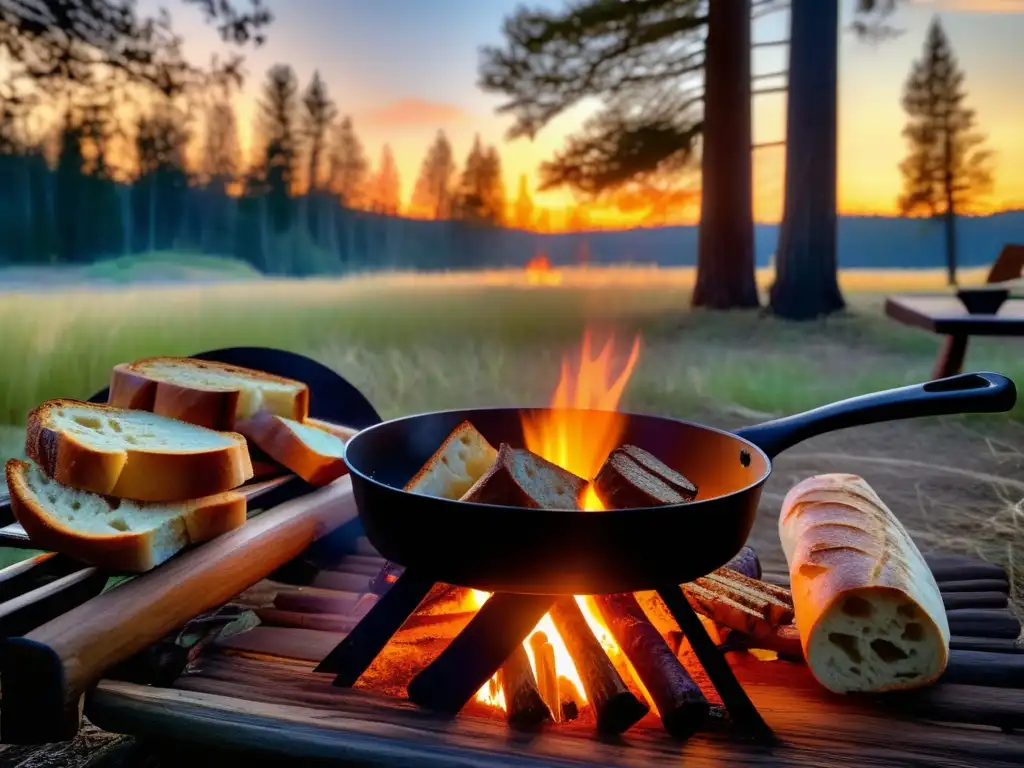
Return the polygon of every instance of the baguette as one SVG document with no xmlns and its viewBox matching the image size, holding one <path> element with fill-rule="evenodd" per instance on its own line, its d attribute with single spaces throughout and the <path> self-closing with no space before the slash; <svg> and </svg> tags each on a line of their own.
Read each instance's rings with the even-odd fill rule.
<svg viewBox="0 0 1024 768">
<path fill-rule="evenodd" d="M 302 423 L 263 411 L 251 418 L 237 422 L 238 429 L 244 436 L 270 457 L 310 484 L 320 486 L 327 484 L 347 473 L 347 467 L 344 461 L 344 440 L 336 434 L 314 425 L 312 420 Z"/>
<path fill-rule="evenodd" d="M 920 551 L 895 516 L 861 477 L 845 474 L 827 474 L 810 478 L 793 487 L 785 498 L 779 522 L 780 537 L 789 567 L 796 623 L 807 662 L 816 680 L 833 692 L 880 692 L 921 687 L 937 680 L 945 669 L 949 654 L 950 632 L 939 589 Z"/>
<path fill-rule="evenodd" d="M 514 449 L 502 442 L 493 465 L 466 493 L 460 500 L 480 503 L 541 509 L 581 510 L 583 492 L 587 489 L 587 481 L 525 449 Z"/>
<path fill-rule="evenodd" d="M 109 404 L 121 407 L 143 410 L 218 430 L 235 430 L 237 420 L 251 418 L 261 410 L 302 422 L 308 417 L 309 391 L 307 385 L 301 382 L 263 372 L 223 363 L 185 358 L 155 357 L 117 365 L 112 370 L 108 399 Z"/>
<path fill-rule="evenodd" d="M 232 491 L 187 501 L 168 503 L 143 503 L 113 499 L 60 485 L 34 465 L 12 458 L 6 465 L 6 477 L 12 511 L 34 545 L 108 570 L 134 572 L 150 570 L 190 544 L 206 541 L 228 531 L 241 527 L 246 521 L 246 499 L 241 493 Z"/>
<path fill-rule="evenodd" d="M 437 451 L 432 455 L 403 489 L 418 494 L 458 500 L 491 468 L 497 456 L 497 452 L 484 437 L 470 422 L 465 421 L 449 434 Z"/>
<path fill-rule="evenodd" d="M 245 438 L 240 434 L 219 432 L 150 413 L 67 399 L 48 401 L 31 412 L 28 418 L 25 449 L 27 457 L 60 484 L 95 493 L 146 502 L 175 501 L 196 498 L 226 491 L 241 485 L 254 475 Z"/>
</svg>

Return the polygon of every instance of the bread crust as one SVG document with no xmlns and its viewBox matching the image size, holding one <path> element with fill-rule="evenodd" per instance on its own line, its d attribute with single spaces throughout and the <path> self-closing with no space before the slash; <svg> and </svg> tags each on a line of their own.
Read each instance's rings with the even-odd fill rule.
<svg viewBox="0 0 1024 768">
<path fill-rule="evenodd" d="M 260 412 L 250 419 L 238 422 L 238 429 L 242 434 L 275 461 L 287 468 L 311 485 L 322 486 L 334 481 L 349 471 L 342 457 L 320 453 L 302 439 L 284 418 L 265 412 Z M 303 425 L 317 430 L 338 441 L 343 446 L 344 442 L 336 432 L 322 429 L 309 420 Z"/>
<path fill-rule="evenodd" d="M 490 469 L 498 453 L 469 421 L 464 421 L 449 434 L 438 448 L 404 487 L 405 492 L 423 493 L 437 480 L 442 487 L 437 495 L 446 498 L 457 499 L 464 495 L 474 483 Z M 468 448 L 472 447 L 480 449 L 471 456 L 462 457 L 464 475 L 460 475 L 450 467 L 450 459 L 459 457 L 460 452 L 459 442 Z"/>
<path fill-rule="evenodd" d="M 301 382 L 261 371 L 220 363 L 189 358 L 154 357 L 116 365 L 112 370 L 108 399 L 108 404 L 149 411 L 216 430 L 234 430 L 238 406 L 243 388 L 169 381 L 147 375 L 146 367 L 155 364 L 172 365 L 184 371 L 216 370 L 228 374 L 235 373 L 246 380 L 260 380 L 297 387 L 288 412 L 276 414 L 302 422 L 308 417 L 309 399 L 308 386 Z"/>
<path fill-rule="evenodd" d="M 103 495 L 148 502 L 176 501 L 212 495 L 238 487 L 254 476 L 245 438 L 238 433 L 222 433 L 232 442 L 221 447 L 202 451 L 117 448 L 106 450 L 89 445 L 51 423 L 53 412 L 64 407 L 91 410 L 108 417 L 124 411 L 112 406 L 63 399 L 45 402 L 30 413 L 27 422 L 25 452 L 47 474 L 62 485 Z"/>
<path fill-rule="evenodd" d="M 541 509 L 581 509 L 583 494 L 587 487 L 587 481 L 538 455 L 524 449 L 514 449 L 503 442 L 499 448 L 497 457 L 489 470 L 461 497 L 461 501 L 507 506 Z M 560 496 L 570 499 L 557 505 L 547 505 L 535 496 L 517 480 L 514 474 L 515 461 L 531 461 L 535 467 L 542 468 L 558 478 L 566 492 Z"/>
<path fill-rule="evenodd" d="M 50 515 L 43 503 L 27 484 L 25 474 L 31 468 L 27 462 L 11 458 L 7 463 L 5 470 L 12 512 L 34 545 L 45 550 L 59 552 L 80 561 L 113 571 L 139 572 L 152 569 L 156 564 L 154 542 L 156 530 L 107 534 L 97 534 L 73 530 Z M 245 496 L 234 490 L 182 503 L 182 519 L 189 543 L 199 543 L 240 527 L 245 523 L 247 507 Z"/>
<path fill-rule="evenodd" d="M 804 654 L 817 680 L 836 693 L 857 690 L 880 692 L 919 687 L 938 680 L 945 668 L 949 651 L 949 628 L 939 589 L 918 548 L 893 513 L 861 477 L 847 474 L 830 474 L 811 477 L 792 488 L 785 498 L 779 521 L 780 537 L 790 570 L 791 591 Z M 915 676 L 859 684 L 814 662 L 828 642 L 836 642 L 828 632 L 838 619 L 855 623 L 862 633 L 856 648 L 868 647 L 886 613 L 915 624 L 915 654 L 934 659 L 930 669 Z"/>
</svg>

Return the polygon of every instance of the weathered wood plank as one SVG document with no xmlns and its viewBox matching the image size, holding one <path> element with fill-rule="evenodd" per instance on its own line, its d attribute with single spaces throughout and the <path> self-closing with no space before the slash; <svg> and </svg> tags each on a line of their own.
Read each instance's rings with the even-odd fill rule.
<svg viewBox="0 0 1024 768">
<path fill-rule="evenodd" d="M 384 766 L 562 766 L 684 764 L 692 768 L 715 768 L 724 764 L 756 766 L 779 765 L 810 768 L 882 765 L 921 766 L 1012 766 L 1024 763 L 1024 737 L 944 724 L 905 721 L 894 729 L 891 709 L 873 709 L 854 701 L 825 700 L 809 708 L 802 692 L 781 686 L 751 686 L 751 694 L 782 742 L 771 749 L 737 740 L 726 732 L 702 732 L 681 745 L 657 728 L 636 728 L 616 742 L 596 740 L 571 724 L 524 738 L 510 733 L 502 719 L 461 716 L 450 720 L 426 713 L 409 704 L 352 691 L 332 689 L 329 704 L 316 708 L 258 702 L 177 689 L 158 689 L 104 680 L 88 699 L 87 714 L 97 725 L 107 729 L 239 750 L 254 749 L 288 759 L 344 760 Z"/>
<path fill-rule="evenodd" d="M 997 610 L 968 608 L 964 609 L 946 610 L 951 634 L 966 636 L 1015 639 L 1020 635 L 1021 627 L 1020 622 L 1014 614 L 1008 610 Z"/>
</svg>

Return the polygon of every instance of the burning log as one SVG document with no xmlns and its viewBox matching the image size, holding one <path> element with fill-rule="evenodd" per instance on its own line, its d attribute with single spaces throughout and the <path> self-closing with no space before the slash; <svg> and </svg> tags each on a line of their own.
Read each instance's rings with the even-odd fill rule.
<svg viewBox="0 0 1024 768">
<path fill-rule="evenodd" d="M 434 661 L 419 673 L 408 686 L 408 697 L 417 705 L 455 715 L 497 671 L 522 643 L 550 608 L 555 598 L 546 596 L 499 593 L 488 599 L 466 626 Z"/>
<path fill-rule="evenodd" d="M 649 707 L 630 691 L 594 635 L 574 598 L 564 597 L 557 599 L 551 609 L 551 617 L 576 666 L 586 694 L 595 712 L 598 731 L 607 734 L 619 734 L 631 727 L 649 712 Z"/>
<path fill-rule="evenodd" d="M 560 706 L 561 722 L 567 722 L 572 721 L 578 718 L 579 714 L 581 695 L 573 682 L 564 676 L 558 677 L 558 688 L 560 700 Z"/>
<path fill-rule="evenodd" d="M 624 445 L 612 451 L 594 479 L 593 486 L 598 497 L 606 509 L 616 509 L 646 507 L 683 503 L 693 500 L 697 494 L 697 487 L 685 477 L 669 467 L 648 452 L 633 445 Z"/>
<path fill-rule="evenodd" d="M 651 623 L 632 593 L 594 597 L 595 601 L 608 628 L 630 662 L 656 705 L 666 730 L 676 738 L 688 738 L 709 715 L 709 702 L 657 630 Z"/>
<path fill-rule="evenodd" d="M 539 690 L 525 650 L 520 643 L 512 652 L 498 672 L 498 680 L 504 692 L 508 724 L 513 726 L 527 728 L 535 727 L 552 720 L 552 715 Z"/>
<path fill-rule="evenodd" d="M 559 680 L 556 669 L 554 649 L 544 632 L 538 631 L 531 636 L 529 641 L 533 650 L 536 669 L 537 682 L 541 695 L 550 709 L 555 721 L 560 722 L 562 718 L 561 698 L 559 688 Z"/>
</svg>

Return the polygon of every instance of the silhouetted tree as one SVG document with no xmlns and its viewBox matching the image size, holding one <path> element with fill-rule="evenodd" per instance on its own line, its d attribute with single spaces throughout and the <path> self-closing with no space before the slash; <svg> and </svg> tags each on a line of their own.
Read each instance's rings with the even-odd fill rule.
<svg viewBox="0 0 1024 768">
<path fill-rule="evenodd" d="M 93 82 L 103 71 L 117 70 L 128 74 L 132 80 L 154 86 L 167 95 L 173 95 L 210 74 L 239 78 L 240 57 L 234 55 L 207 73 L 189 64 L 181 55 L 181 40 L 173 31 L 168 17 L 163 12 L 153 17 L 139 17 L 135 2 L 128 0 L 13 0 L 3 3 L 0 18 L 0 45 L 9 55 L 16 66 L 38 82 Z M 199 6 L 207 20 L 216 25 L 223 40 L 241 45 L 251 41 L 258 45 L 263 42 L 263 30 L 272 20 L 272 16 L 259 0 L 249 0 L 247 10 L 240 10 L 234 0 L 183 0 L 187 4 Z"/>
<path fill-rule="evenodd" d="M 279 232 L 289 228 L 292 220 L 291 197 L 296 178 L 299 145 L 298 126 L 298 85 L 294 71 L 289 65 L 274 65 L 268 72 L 259 103 L 259 113 L 258 126 L 264 148 L 262 170 L 271 221 L 275 230 Z"/>
<path fill-rule="evenodd" d="M 482 223 L 496 226 L 503 222 L 505 205 L 503 185 L 501 177 L 500 159 L 494 147 L 483 147 L 478 134 L 469 153 L 454 196 L 453 217 L 474 223 Z"/>
<path fill-rule="evenodd" d="M 320 189 L 323 153 L 327 130 L 337 115 L 337 110 L 327 91 L 326 85 L 320 76 L 319 71 L 314 71 L 312 79 L 303 96 L 303 132 L 307 143 L 308 161 L 308 188 L 312 193 Z"/>
<path fill-rule="evenodd" d="M 355 132 L 351 118 L 345 117 L 339 124 L 334 134 L 330 149 L 328 162 L 329 168 L 329 187 L 333 193 L 339 196 L 343 205 L 352 209 L 362 208 L 366 206 L 368 163 L 363 147 Z"/>
<path fill-rule="evenodd" d="M 190 184 L 186 164 L 186 149 L 191 138 L 184 114 L 169 103 L 158 103 L 150 113 L 142 116 L 138 122 L 136 140 L 138 175 L 134 183 L 133 198 L 136 232 L 145 233 L 140 245 L 147 250 L 160 250 L 174 247 L 186 211 L 185 198 Z"/>
<path fill-rule="evenodd" d="M 390 146 L 385 144 L 382 150 L 380 162 L 371 184 L 371 210 L 377 213 L 395 215 L 400 211 L 400 180 L 398 172 Z"/>
<path fill-rule="evenodd" d="M 908 122 L 902 133 L 909 143 L 909 154 L 899 167 L 903 177 L 903 192 L 897 202 L 903 215 L 919 213 L 943 220 L 945 229 L 945 251 L 948 280 L 951 285 L 956 283 L 957 255 L 956 217 L 959 211 L 991 188 L 992 178 L 991 153 L 983 147 L 985 137 L 977 132 L 975 112 L 965 106 L 964 76 L 939 21 L 936 17 L 929 28 L 922 58 L 914 63 L 904 89 L 903 106 L 908 115 Z"/>
<path fill-rule="evenodd" d="M 429 215 L 435 219 L 447 219 L 452 216 L 453 190 L 453 183 L 456 167 L 451 145 L 443 130 L 438 132 L 421 166 L 420 173 L 413 191 L 412 202 L 413 208 Z"/>
<path fill-rule="evenodd" d="M 839 0 L 790 0 L 790 27 L 784 206 L 775 261 L 776 277 L 770 291 L 770 306 L 775 315 L 796 320 L 810 319 L 842 309 L 845 304 L 838 285 L 836 243 L 837 219 L 837 130 L 839 22 Z M 855 0 L 853 29 L 858 36 L 878 40 L 894 33 L 887 21 L 901 0 Z"/>
<path fill-rule="evenodd" d="M 199 172 L 202 201 L 199 213 L 200 244 L 204 251 L 227 254 L 234 252 L 236 201 L 231 194 L 241 172 L 241 158 L 235 110 L 229 100 L 229 94 L 225 93 L 207 107 Z"/>
<path fill-rule="evenodd" d="M 534 206 L 531 194 L 529 188 L 526 173 L 520 176 L 517 196 L 514 204 L 513 225 L 515 228 L 529 230 L 533 228 L 534 222 Z"/>
</svg>

